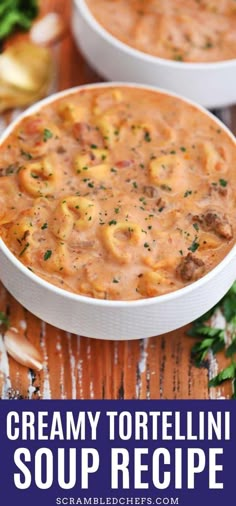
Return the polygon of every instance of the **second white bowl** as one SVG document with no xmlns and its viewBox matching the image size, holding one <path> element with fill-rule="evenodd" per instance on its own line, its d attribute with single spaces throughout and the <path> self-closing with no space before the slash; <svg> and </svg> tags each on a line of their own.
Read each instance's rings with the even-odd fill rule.
<svg viewBox="0 0 236 506">
<path fill-rule="evenodd" d="M 74 0 L 74 7 L 72 17 L 72 29 L 77 44 L 88 61 L 100 75 L 110 80 L 119 81 L 135 82 L 160 87 L 182 95 L 210 109 L 231 105 L 236 102 L 236 59 L 213 63 L 193 63 L 177 62 L 152 56 L 132 48 L 119 40 L 106 31 L 96 20 L 89 9 L 85 0 Z"/>
</svg>

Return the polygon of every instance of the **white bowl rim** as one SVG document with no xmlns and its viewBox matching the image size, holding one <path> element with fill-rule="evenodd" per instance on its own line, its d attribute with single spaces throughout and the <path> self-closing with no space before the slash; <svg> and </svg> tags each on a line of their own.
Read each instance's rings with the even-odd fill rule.
<svg viewBox="0 0 236 506">
<path fill-rule="evenodd" d="M 149 54 L 128 45 L 114 36 L 99 23 L 88 6 L 86 0 L 74 0 L 74 3 L 77 9 L 80 9 L 93 30 L 97 31 L 102 38 L 106 40 L 107 43 L 114 45 L 118 49 L 122 50 L 132 57 L 135 57 L 153 64 L 158 64 L 178 70 L 182 69 L 195 70 L 218 70 L 227 67 L 231 67 L 236 65 L 236 58 L 222 60 L 215 62 L 190 62 L 170 60 Z"/>
<path fill-rule="evenodd" d="M 107 300 L 94 298 L 77 294 L 61 288 L 45 280 L 30 270 L 23 264 L 17 258 L 6 245 L 0 236 L 0 248 L 9 259 L 13 265 L 34 282 L 57 295 L 63 296 L 70 300 L 81 302 L 95 306 L 101 306 L 123 308 L 146 306 L 167 302 L 177 299 L 181 296 L 187 295 L 210 281 L 222 271 L 231 261 L 236 254 L 236 242 L 220 263 L 216 265 L 213 269 L 196 281 L 182 288 L 169 293 L 149 298 L 145 298 L 136 300 Z M 71 88 L 55 93 L 32 105 L 21 114 L 8 126 L 0 137 L 0 147 L 14 129 L 23 119 L 36 113 L 42 108 L 47 105 L 69 95 L 88 89 L 122 87 L 142 89 L 152 91 L 179 99 L 201 111 L 204 114 L 209 117 L 223 130 L 227 133 L 236 146 L 236 139 L 232 132 L 217 118 L 203 107 L 193 101 L 173 92 L 171 92 L 153 86 L 134 83 L 118 82 L 102 82 L 82 85 Z"/>
</svg>

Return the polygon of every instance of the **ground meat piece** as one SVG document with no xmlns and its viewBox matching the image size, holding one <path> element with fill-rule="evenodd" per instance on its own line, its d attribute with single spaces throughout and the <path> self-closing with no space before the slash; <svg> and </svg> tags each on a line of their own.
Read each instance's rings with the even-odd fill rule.
<svg viewBox="0 0 236 506">
<path fill-rule="evenodd" d="M 211 196 L 213 195 L 217 192 L 220 196 L 224 197 L 227 196 L 228 192 L 228 188 L 227 187 L 217 186 L 210 186 L 209 191 L 209 195 Z"/>
<path fill-rule="evenodd" d="M 100 131 L 95 127 L 94 126 L 84 122 L 78 122 L 73 125 L 73 132 L 74 136 L 79 143 L 80 143 L 83 148 L 91 147 L 93 146 L 99 148 L 103 148 L 104 146 L 104 140 L 102 135 Z"/>
<path fill-rule="evenodd" d="M 214 211 L 208 211 L 204 214 L 193 216 L 193 220 L 198 222 L 205 230 L 214 232 L 220 237 L 222 237 L 228 240 L 231 240 L 233 236 L 233 229 L 226 216 Z"/>
<path fill-rule="evenodd" d="M 143 187 L 143 191 L 144 195 L 145 195 L 149 198 L 157 198 L 158 196 L 158 189 L 154 186 L 151 185 L 147 185 Z"/>
<path fill-rule="evenodd" d="M 15 174 L 19 169 L 19 165 L 17 164 L 12 164 L 4 168 L 0 168 L 0 177 L 8 176 L 12 174 Z"/>
<path fill-rule="evenodd" d="M 58 154 L 65 154 L 66 153 L 66 149 L 61 145 L 59 146 L 58 146 L 57 150 L 56 150 Z"/>
<path fill-rule="evenodd" d="M 205 269 L 205 263 L 200 259 L 196 257 L 191 253 L 188 253 L 188 255 L 182 258 L 182 259 L 180 263 L 177 267 L 176 271 L 178 275 L 183 281 L 187 282 L 196 280 L 201 277 L 204 273 Z"/>
<path fill-rule="evenodd" d="M 156 203 L 157 206 L 159 211 L 164 209 L 166 206 L 166 202 L 161 198 L 159 198 Z"/>
</svg>

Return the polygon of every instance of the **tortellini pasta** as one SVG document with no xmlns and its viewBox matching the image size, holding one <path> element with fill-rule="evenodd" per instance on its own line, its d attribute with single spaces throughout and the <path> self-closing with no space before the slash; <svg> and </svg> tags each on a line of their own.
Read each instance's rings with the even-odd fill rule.
<svg viewBox="0 0 236 506">
<path fill-rule="evenodd" d="M 105 226 L 103 230 L 103 237 L 104 243 L 107 249 L 119 262 L 124 263 L 130 262 L 132 259 L 132 251 L 130 247 L 137 245 L 141 242 L 142 234 L 141 227 L 135 223 L 127 222 L 120 222 Z"/>
<path fill-rule="evenodd" d="M 50 155 L 43 158 L 42 160 L 29 163 L 26 165 L 21 167 L 18 176 L 21 187 L 25 189 L 32 197 L 47 196 L 53 195 L 57 187 L 60 182 L 61 177 L 57 170 L 56 165 L 55 159 Z"/>
<path fill-rule="evenodd" d="M 83 197 L 73 196 L 69 196 L 60 201 L 56 208 L 52 218 L 51 228 L 55 236 L 63 240 L 68 240 L 72 232 L 73 228 L 77 231 L 85 230 L 93 226 L 94 222 L 96 218 L 96 213 L 97 207 L 94 202 L 88 199 Z"/>
</svg>

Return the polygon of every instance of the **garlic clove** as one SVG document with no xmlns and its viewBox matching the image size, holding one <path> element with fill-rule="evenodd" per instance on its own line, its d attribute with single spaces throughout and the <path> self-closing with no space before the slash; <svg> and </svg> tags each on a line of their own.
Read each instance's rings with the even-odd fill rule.
<svg viewBox="0 0 236 506">
<path fill-rule="evenodd" d="M 55 43 L 61 39 L 65 35 L 66 27 L 64 22 L 60 15 L 54 12 L 48 14 L 40 20 L 36 21 L 31 29 L 30 35 L 32 42 L 41 45 L 49 46 Z"/>
<path fill-rule="evenodd" d="M 42 358 L 40 353 L 35 346 L 26 339 L 18 330 L 11 326 L 6 332 L 4 336 L 4 340 L 6 349 L 9 355 L 15 360 L 19 363 L 26 367 L 31 368 L 37 371 L 41 371 L 43 367 Z"/>
</svg>

